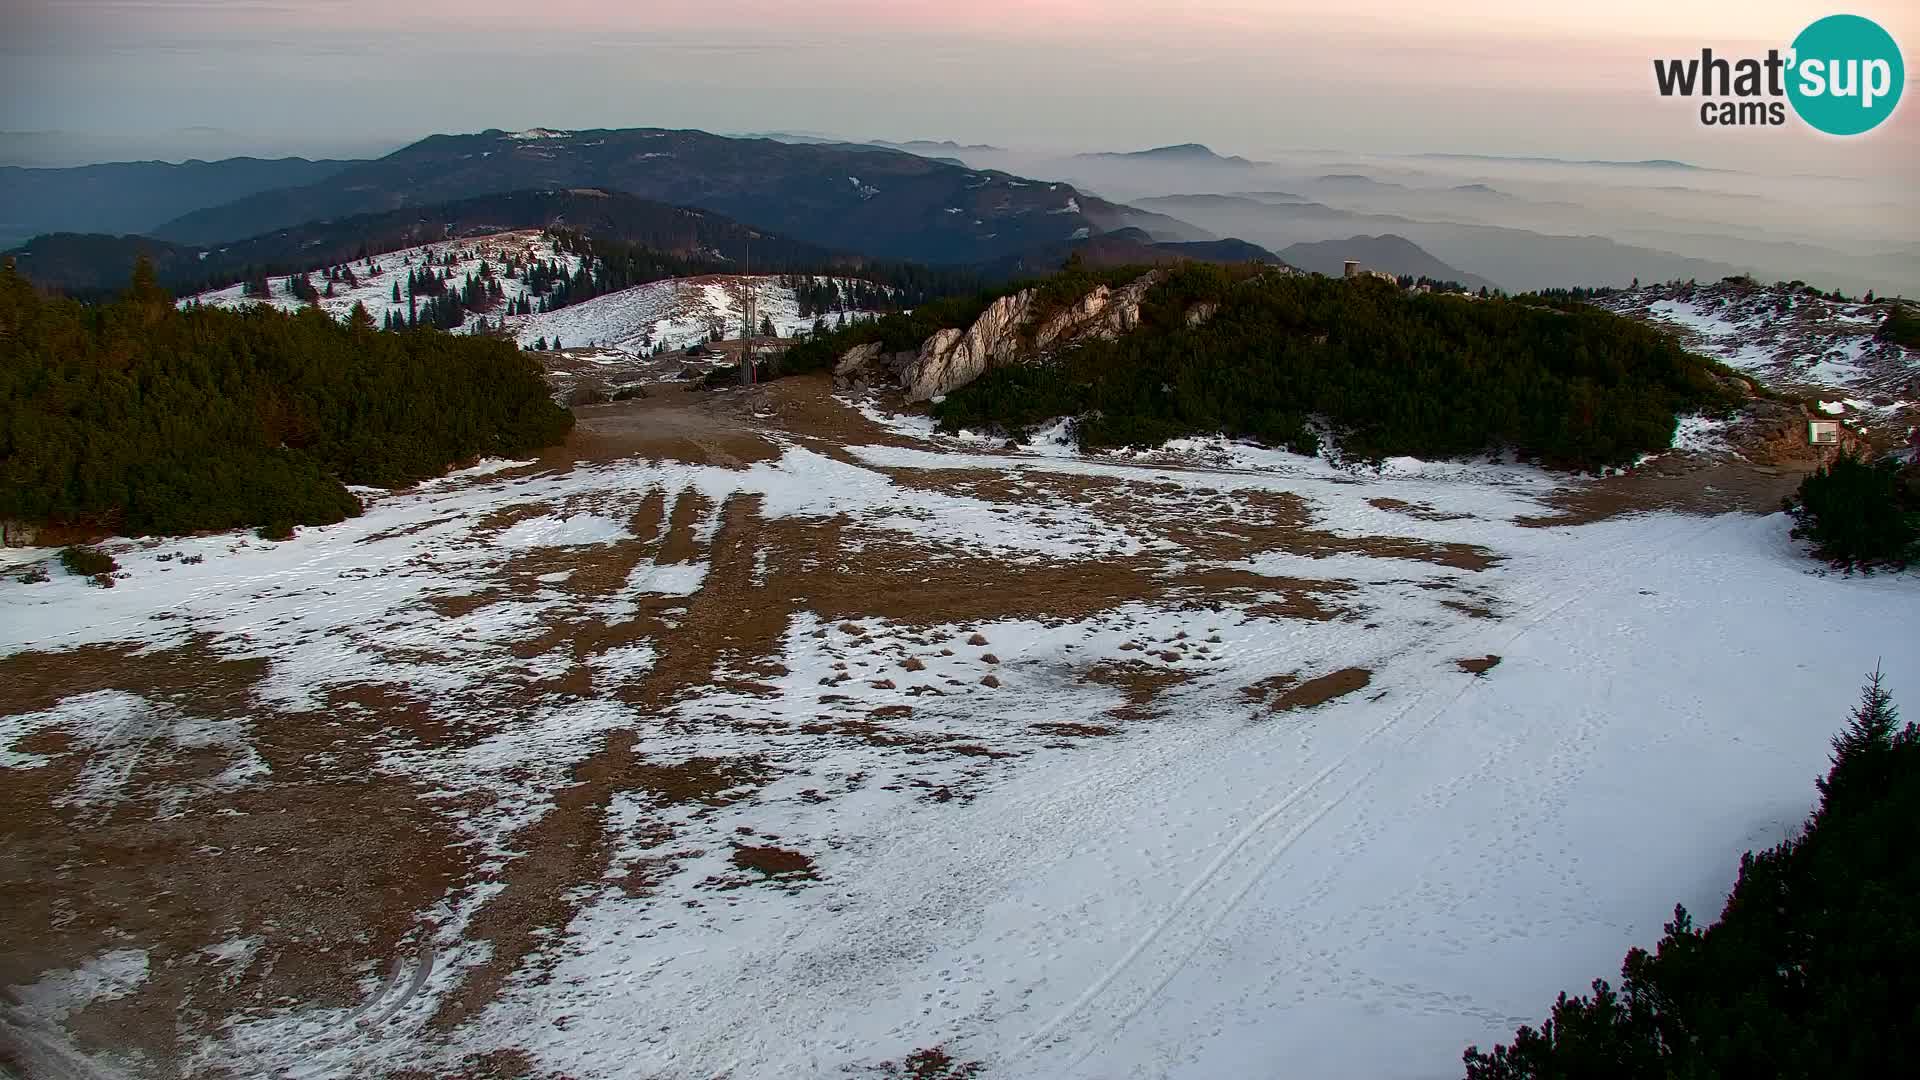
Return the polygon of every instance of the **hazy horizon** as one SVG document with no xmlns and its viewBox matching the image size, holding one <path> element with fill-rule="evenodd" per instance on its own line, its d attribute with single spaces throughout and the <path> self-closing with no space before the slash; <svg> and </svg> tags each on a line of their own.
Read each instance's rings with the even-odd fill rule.
<svg viewBox="0 0 1920 1080">
<path fill-rule="evenodd" d="M 433 134 L 500 128 L 685 127 L 727 133 L 812 130 L 855 139 L 951 139 L 1032 151 L 1129 150 L 1188 141 L 1255 158 L 1318 149 L 1374 154 L 1452 153 L 1627 160 L 1670 158 L 1718 168 L 1892 178 L 1920 163 L 1920 111 L 1905 103 L 1882 129 L 1850 140 L 1825 137 L 1800 126 L 1719 130 L 1703 127 L 1689 102 L 1659 98 L 1652 85 L 1651 57 L 1783 48 L 1800 28 L 1833 8 L 1775 0 L 1686 6 L 1629 0 L 1594 11 L 1541 12 L 1508 0 L 1466 0 L 1443 10 L 1352 0 L 1338 20 L 1299 0 L 982 2 L 958 11 L 939 3 L 821 0 L 800 10 L 759 0 L 662 1 L 637 12 L 580 0 L 543 4 L 537 14 L 496 0 L 424 0 L 399 13 L 367 0 L 292 5 L 264 0 L 7 0 L 14 33 L 0 48 L 8 80 L 0 120 L 9 161 L 29 152 L 94 160 L 254 155 L 371 156 Z M 1904 4 L 1851 5 L 1908 43 L 1920 36 L 1920 19 Z"/>
</svg>

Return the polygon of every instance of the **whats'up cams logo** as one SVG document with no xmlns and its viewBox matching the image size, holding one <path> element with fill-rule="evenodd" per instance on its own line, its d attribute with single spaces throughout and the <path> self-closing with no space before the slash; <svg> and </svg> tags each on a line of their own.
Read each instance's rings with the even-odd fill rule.
<svg viewBox="0 0 1920 1080">
<path fill-rule="evenodd" d="M 1803 122 L 1824 133 L 1843 136 L 1861 134 L 1878 126 L 1892 114 L 1904 89 L 1905 75 L 1901 52 L 1890 34 L 1873 21 L 1860 16 L 1843 14 L 1824 17 L 1802 30 L 1785 53 L 1771 48 L 1764 58 L 1723 58 L 1704 47 L 1698 58 L 1653 60 L 1656 83 L 1662 97 L 1703 97 L 1699 110 L 1700 123 L 1709 126 L 1784 126 L 1788 103 Z"/>
</svg>

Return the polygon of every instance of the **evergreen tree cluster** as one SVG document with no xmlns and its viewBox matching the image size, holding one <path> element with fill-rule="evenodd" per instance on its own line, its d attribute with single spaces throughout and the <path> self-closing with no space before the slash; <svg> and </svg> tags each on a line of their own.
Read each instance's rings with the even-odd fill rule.
<svg viewBox="0 0 1920 1080">
<path fill-rule="evenodd" d="M 316 304 L 320 298 L 320 292 L 313 284 L 308 273 L 302 273 L 288 277 L 286 283 L 286 290 L 288 294 L 308 304 Z"/>
<path fill-rule="evenodd" d="M 1681 906 L 1653 952 L 1632 949 L 1622 965 L 1619 989 L 1596 979 L 1590 995 L 1560 996 L 1541 1028 L 1520 1027 L 1513 1041 L 1484 1053 L 1472 1046 L 1464 1054 L 1466 1080 L 1628 1080 L 1886 1077 L 1920 1074 L 1920 922 L 1912 913 L 1913 898 L 1920 893 L 1920 860 L 1914 854 L 1914 823 L 1920 820 L 1920 734 L 1913 723 L 1899 724 L 1897 709 L 1876 670 L 1835 748 L 1816 811 L 1799 836 L 1760 854 L 1747 853 L 1718 922 L 1699 930 Z"/>
<path fill-rule="evenodd" d="M 801 317 L 822 317 L 836 313 L 855 312 L 890 311 L 898 308 L 892 289 L 869 280 L 845 280 L 807 274 L 783 276 L 782 283 L 794 289 Z"/>
<path fill-rule="evenodd" d="M 1113 341 L 1089 341 L 1047 362 L 998 368 L 950 395 L 934 411 L 943 427 L 1019 432 L 1063 415 L 1076 418 L 1080 442 L 1087 447 L 1148 446 L 1191 434 L 1223 433 L 1307 452 L 1317 450 L 1316 419 L 1330 425 L 1346 455 L 1364 460 L 1400 455 L 1443 458 L 1510 449 L 1557 468 L 1613 465 L 1670 445 L 1678 413 L 1735 404 L 1716 364 L 1686 354 L 1668 336 L 1644 325 L 1573 301 L 1485 299 L 1407 293 L 1384 281 L 1284 274 L 1202 264 L 1177 266 L 1144 298 L 1141 328 Z M 818 343 L 822 354 L 838 355 L 843 341 L 886 340 L 891 351 L 926 327 L 922 311 L 911 320 L 893 319 Z M 1216 308 L 1209 319 L 1188 318 L 1201 304 Z"/>
<path fill-rule="evenodd" d="M 1890 305 L 1888 312 L 1876 334 L 1877 339 L 1903 346 L 1909 349 L 1920 350 L 1920 310 L 1907 303 L 1895 303 Z"/>
<path fill-rule="evenodd" d="M 1839 568 L 1901 567 L 1920 559 L 1920 488 L 1896 461 L 1872 464 L 1846 454 L 1806 477 L 1785 508 L 1797 520 L 1792 536 L 1813 540 L 1816 556 Z M 1909 465 L 1908 470 L 1920 469 L 1920 465 Z"/>
<path fill-rule="evenodd" d="M 328 523 L 359 512 L 344 484 L 394 485 L 438 475 L 451 464 L 481 455 L 520 455 L 560 440 L 572 424 L 571 414 L 554 404 L 538 367 L 510 344 L 482 337 L 419 332 L 382 334 L 363 307 L 344 326 L 313 307 L 292 315 L 259 305 L 241 311 L 175 306 L 142 263 L 126 296 L 103 306 L 42 297 L 7 263 L 0 273 L 0 517 L 105 527 L 131 534 Z"/>
</svg>

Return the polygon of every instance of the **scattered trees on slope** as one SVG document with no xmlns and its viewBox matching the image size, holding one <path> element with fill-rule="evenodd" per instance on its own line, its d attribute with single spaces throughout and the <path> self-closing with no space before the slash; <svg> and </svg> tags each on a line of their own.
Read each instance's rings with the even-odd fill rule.
<svg viewBox="0 0 1920 1080">
<path fill-rule="evenodd" d="M 1846 728 L 1835 740 L 1831 770 L 1819 783 L 1820 803 L 1801 835 L 1765 852 L 1742 856 L 1739 875 L 1718 922 L 1699 930 L 1680 906 L 1653 953 L 1635 948 L 1624 959 L 1620 989 L 1596 979 L 1590 996 L 1560 997 L 1540 1029 L 1522 1026 L 1510 1044 L 1464 1052 L 1466 1080 L 1668 1080 L 1672 1078 L 1858 1077 L 1912 1075 L 1920 1060 L 1920 926 L 1910 908 L 1920 884 L 1920 861 L 1913 852 L 1914 821 L 1920 818 L 1920 735 L 1914 724 L 1899 725 L 1897 711 L 1876 670 Z"/>
<path fill-rule="evenodd" d="M 123 298 L 101 306 L 42 297 L 7 263 L 0 270 L 0 517 L 93 525 L 134 534 L 335 522 L 359 511 L 344 483 L 391 485 L 441 474 L 450 464 L 484 454 L 519 455 L 561 439 L 572 415 L 553 403 L 538 366 L 509 344 L 485 338 L 423 332 L 377 333 L 364 310 L 344 326 L 312 307 L 290 315 L 260 305 L 241 311 L 176 307 L 142 264 Z"/>
</svg>

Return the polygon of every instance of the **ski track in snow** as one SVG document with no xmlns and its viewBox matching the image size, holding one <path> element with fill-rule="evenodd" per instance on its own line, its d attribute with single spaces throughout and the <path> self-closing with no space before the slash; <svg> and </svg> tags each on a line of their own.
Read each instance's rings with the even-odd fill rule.
<svg viewBox="0 0 1920 1080">
<path fill-rule="evenodd" d="M 510 864 L 509 837 L 549 811 L 553 791 L 609 730 L 631 729 L 649 760 L 765 757 L 775 773 L 749 800 L 692 811 L 617 792 L 607 815 L 614 871 L 660 853 L 642 825 L 666 820 L 686 858 L 648 898 L 588 880 L 579 912 L 544 946 L 545 976 L 524 975 L 444 1044 L 425 1023 L 480 957 L 461 932 L 498 886 L 463 887 L 424 912 L 400 956 L 367 973 L 357 1005 L 257 1009 L 196 1051 L 192 1064 L 321 1077 L 457 1067 L 465 1054 L 517 1047 L 541 1069 L 582 1077 L 832 1076 L 940 1042 L 993 1077 L 1453 1076 L 1464 1045 L 1497 1042 L 1655 937 L 1678 900 L 1704 921 L 1717 913 L 1743 850 L 1775 843 L 1801 819 L 1861 673 L 1883 659 L 1897 694 L 1912 694 L 1920 578 L 1823 576 L 1788 537 L 1784 517 L 1641 515 L 1577 527 L 1520 528 L 1555 481 L 1518 465 L 1394 463 L 1377 475 L 1218 441 L 1179 446 L 1165 462 L 1080 457 L 1050 441 L 1011 457 L 953 440 L 909 447 L 852 447 L 853 463 L 790 447 L 780 460 L 737 470 L 637 461 L 551 472 L 495 461 L 405 493 L 376 495 L 366 516 L 273 545 L 241 534 L 110 545 L 126 578 L 105 591 L 56 570 L 48 583 L 0 585 L 0 653 L 130 641 L 161 649 L 204 634 L 219 654 L 270 660 L 257 695 L 278 707 L 317 707 L 325 687 L 401 681 L 455 706 L 499 677 L 550 663 L 507 652 L 572 603 L 563 581 L 443 617 L 423 601 L 479 591 L 517 551 L 600 548 L 630 538 L 624 515 L 649 491 L 706 498 L 695 545 L 712 544 L 729 495 L 755 494 L 768 521 L 847 518 L 847 545 L 888 537 L 959 555 L 1089 561 L 1167 548 L 1151 531 L 1072 503 L 992 500 L 899 484 L 876 470 L 992 470 L 1014 483 L 1125 480 L 1147 525 L 1251 494 L 1295 494 L 1329 533 L 1485 545 L 1505 561 L 1479 572 L 1404 559 L 1264 550 L 1231 566 L 1264 577 L 1349 583 L 1360 616 L 1320 622 L 1138 600 L 1068 620 L 991 619 L 913 628 L 860 619 L 857 633 L 801 612 L 760 692 L 712 686 L 671 706 L 669 725 L 608 699 L 558 703 L 502 718 L 474 713 L 466 745 L 427 751 L 396 744 L 381 767 L 446 792 L 487 791 L 499 806 L 462 826 L 485 857 Z M 84 813 L 129 797 L 143 761 L 177 746 L 219 746 L 233 761 L 208 787 L 258 782 L 245 729 L 111 690 L 0 720 L 0 769 L 40 768 L 48 758 L 15 747 L 37 731 L 66 730 L 94 754 L 73 797 Z M 1032 723 L 1103 722 L 1121 695 L 1072 673 L 1182 632 L 1219 645 L 1168 663 L 1191 676 L 1117 734 L 1057 748 L 1031 736 Z M 835 711 L 818 683 L 848 669 L 861 707 L 913 702 L 902 727 L 1020 753 L 991 767 L 796 733 Z M 811 854 L 820 878 L 802 887 L 711 891 L 738 828 Z M 863 686 L 904 644 L 934 677 L 978 678 L 974 631 L 989 639 L 1003 688 L 928 699 Z M 1372 672 L 1365 689 L 1303 711 L 1268 715 L 1239 690 L 1277 673 L 1317 676 L 1352 666 Z M 594 609 L 615 618 L 639 595 L 697 593 L 707 563 L 641 564 Z M 647 671 L 659 642 L 600 655 L 597 669 L 625 679 Z M 1477 618 L 1443 606 L 1440 586 L 1482 589 L 1498 618 Z M 1371 506 L 1382 495 L 1469 516 L 1425 521 Z M 929 803 L 908 782 L 967 784 L 968 798 Z M 28 1018 L 43 1026 L 86 998 L 78 989 Z M 513 504 L 531 512 L 490 533 L 478 521 Z M 1481 679 L 1452 662 L 1489 653 L 1504 659 Z M 408 650 L 445 649 L 430 665 Z"/>
</svg>

